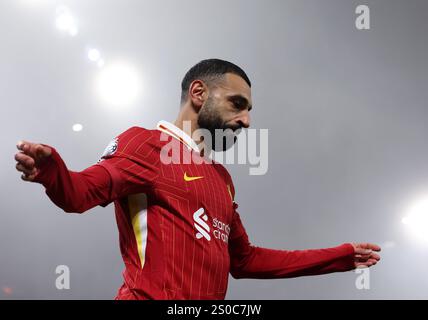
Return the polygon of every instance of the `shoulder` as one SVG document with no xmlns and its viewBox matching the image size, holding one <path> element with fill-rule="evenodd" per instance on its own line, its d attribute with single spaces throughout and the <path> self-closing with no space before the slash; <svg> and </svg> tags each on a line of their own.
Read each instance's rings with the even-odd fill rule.
<svg viewBox="0 0 428 320">
<path fill-rule="evenodd" d="M 224 165 L 218 162 L 212 161 L 212 165 L 215 167 L 216 171 L 224 177 L 228 182 L 232 180 L 230 175 L 228 171 L 224 166 Z"/>
<path fill-rule="evenodd" d="M 156 151 L 159 146 L 159 134 L 158 130 L 152 130 L 137 126 L 133 126 L 121 133 L 111 140 L 105 149 L 102 155 L 102 159 L 113 157 L 125 157 L 130 158 L 142 155 L 146 156 L 150 153 Z"/>
<path fill-rule="evenodd" d="M 143 140 L 145 141 L 150 139 L 154 137 L 158 137 L 159 135 L 158 130 L 148 129 L 141 127 L 137 126 L 133 126 L 128 129 L 120 134 L 116 137 L 119 140 L 130 142 L 131 141 L 139 141 Z"/>
<path fill-rule="evenodd" d="M 221 175 L 223 179 L 230 189 L 230 191 L 234 198 L 235 192 L 232 176 L 231 178 L 231 176 L 227 169 L 223 166 L 225 165 L 213 161 L 212 165 L 213 165 L 217 172 Z"/>
</svg>

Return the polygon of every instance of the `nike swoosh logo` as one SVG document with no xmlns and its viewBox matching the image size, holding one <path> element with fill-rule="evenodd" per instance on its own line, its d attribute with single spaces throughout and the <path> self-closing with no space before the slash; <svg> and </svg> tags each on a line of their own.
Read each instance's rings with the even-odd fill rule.
<svg viewBox="0 0 428 320">
<path fill-rule="evenodd" d="M 187 176 L 187 174 L 185 171 L 184 175 L 184 179 L 187 183 L 188 182 L 204 178 L 203 176 L 199 176 L 191 177 Z"/>
</svg>

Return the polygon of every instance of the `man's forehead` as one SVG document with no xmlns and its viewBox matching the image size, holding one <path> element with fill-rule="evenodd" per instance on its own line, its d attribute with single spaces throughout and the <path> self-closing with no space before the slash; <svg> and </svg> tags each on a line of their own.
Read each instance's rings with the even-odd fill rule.
<svg viewBox="0 0 428 320">
<path fill-rule="evenodd" d="M 237 95 L 243 95 L 247 100 L 251 101 L 251 88 L 243 78 L 237 75 L 231 73 L 227 73 L 225 76 L 225 80 L 223 85 L 221 86 L 225 89 L 229 91 L 228 94 Z"/>
</svg>

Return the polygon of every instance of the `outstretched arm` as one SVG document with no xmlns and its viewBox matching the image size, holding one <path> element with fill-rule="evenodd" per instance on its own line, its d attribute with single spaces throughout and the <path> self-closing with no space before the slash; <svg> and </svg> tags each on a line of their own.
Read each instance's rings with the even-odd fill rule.
<svg viewBox="0 0 428 320">
<path fill-rule="evenodd" d="M 20 141 L 17 146 L 20 151 L 14 156 L 17 162 L 16 169 L 22 173 L 21 177 L 24 181 L 37 182 L 43 184 L 46 189 L 46 193 L 55 204 L 67 212 L 72 212 L 81 213 L 89 209 L 98 205 L 107 205 L 115 197 L 111 177 L 107 169 L 100 165 L 94 165 L 80 172 L 74 172 L 69 170 L 56 150 L 52 147 L 46 145 Z"/>
<path fill-rule="evenodd" d="M 22 179 L 26 181 L 39 182 L 45 186 L 47 194 L 53 202 L 65 211 L 81 213 L 97 205 L 105 206 L 112 201 L 119 199 L 131 194 L 142 192 L 146 193 L 151 191 L 158 175 L 158 159 L 152 151 L 154 147 L 152 132 L 139 127 L 131 127 L 113 140 L 106 149 L 100 162 L 80 172 L 75 172 L 68 170 L 64 162 L 55 149 L 50 146 L 23 141 L 19 142 L 17 146 L 20 151 L 14 156 L 17 162 L 16 169 L 22 173 Z"/>
<path fill-rule="evenodd" d="M 358 266 L 370 266 L 375 264 L 381 258 L 373 251 L 380 251 L 380 247 L 370 244 L 355 244 L 347 243 L 334 248 L 290 251 L 286 250 L 277 250 L 257 247 L 250 244 L 247 234 L 243 226 L 238 213 L 236 211 L 234 218 L 229 239 L 229 248 L 231 267 L 230 272 L 234 278 L 256 278 L 260 279 L 285 278 L 341 272 L 351 270 Z"/>
</svg>

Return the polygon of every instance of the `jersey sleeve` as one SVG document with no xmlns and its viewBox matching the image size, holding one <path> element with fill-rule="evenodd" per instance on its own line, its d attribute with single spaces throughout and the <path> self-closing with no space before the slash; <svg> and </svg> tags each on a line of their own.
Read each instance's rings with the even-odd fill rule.
<svg viewBox="0 0 428 320">
<path fill-rule="evenodd" d="M 259 247 L 251 244 L 248 236 L 237 210 L 238 206 L 234 201 L 234 212 L 229 239 L 230 271 L 231 275 L 235 278 L 249 278 L 264 279 L 287 278 L 347 271 L 354 269 L 354 247 L 349 243 L 332 248 L 301 250 L 278 250 Z M 235 192 L 232 184 L 232 197 L 234 198 Z"/>
<path fill-rule="evenodd" d="M 51 201 L 66 212 L 82 213 L 98 205 L 108 204 L 112 198 L 111 189 L 111 179 L 107 170 L 100 166 L 96 165 L 91 166 L 80 172 L 71 171 L 67 167 L 65 163 L 55 148 L 48 146 L 52 150 L 51 156 L 44 163 L 39 166 L 39 172 L 33 181 L 43 185 L 47 194 Z"/>
<path fill-rule="evenodd" d="M 156 162 L 159 157 L 156 157 L 155 144 L 149 131 L 138 127 L 133 127 L 121 134 L 110 143 L 99 162 L 80 172 L 70 171 L 54 147 L 48 146 L 53 150 L 50 158 L 40 166 L 39 171 L 34 181 L 43 184 L 50 199 L 59 207 L 68 212 L 82 213 L 98 205 L 105 206 L 113 201 L 129 194 L 148 191 L 157 175 Z"/>
<path fill-rule="evenodd" d="M 105 150 L 98 164 L 106 170 L 110 175 L 112 183 L 112 198 L 118 198 L 127 195 L 142 192 L 150 192 L 157 177 L 160 158 L 158 151 L 159 147 L 152 131 L 137 127 L 132 127 L 112 140 Z"/>
</svg>

